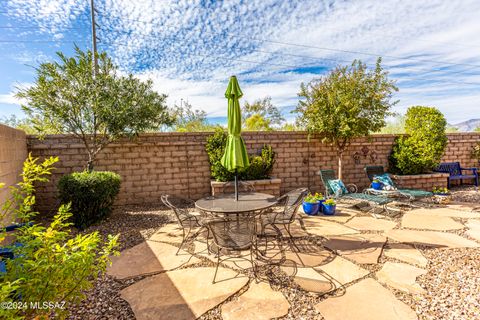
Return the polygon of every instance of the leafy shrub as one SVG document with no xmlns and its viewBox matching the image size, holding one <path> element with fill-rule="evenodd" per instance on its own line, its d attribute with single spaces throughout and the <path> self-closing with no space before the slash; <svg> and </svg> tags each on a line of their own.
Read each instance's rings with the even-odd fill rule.
<svg viewBox="0 0 480 320">
<path fill-rule="evenodd" d="M 397 138 L 394 145 L 389 159 L 390 171 L 399 174 L 418 174 L 428 172 L 435 168 L 439 163 L 444 153 L 447 143 L 447 139 L 445 131 L 447 123 L 442 113 L 438 109 L 431 107 L 415 106 L 409 108 L 406 114 L 405 126 L 406 136 Z"/>
<path fill-rule="evenodd" d="M 7 272 L 0 275 L 0 301 L 10 303 L 20 303 L 27 308 L 0 308 L 0 319 L 47 319 L 51 311 L 55 312 L 57 318 L 65 318 L 69 303 L 79 303 L 84 297 L 84 292 L 92 287 L 92 280 L 105 272 L 111 255 L 118 255 L 117 246 L 118 236 L 108 236 L 107 242 L 103 243 L 100 236 L 97 232 L 78 235 L 72 238 L 69 228 L 72 223 L 66 222 L 71 218 L 70 205 L 62 205 L 50 224 L 46 226 L 35 224 L 32 220 L 38 213 L 32 210 L 35 203 L 34 189 L 34 183 L 49 181 L 46 176 L 50 175 L 53 164 L 59 159 L 51 157 L 39 165 L 30 155 L 24 163 L 22 181 L 16 186 L 11 188 L 12 199 L 6 202 L 0 211 L 0 218 L 11 217 L 16 221 L 31 222 L 14 231 L 15 240 L 23 246 L 5 245 L 4 241 L 6 234 L 5 230 L 0 230 L 0 244 L 12 250 L 15 258 L 5 260 Z M 32 308 L 30 303 L 51 302 L 52 309 Z"/>
<path fill-rule="evenodd" d="M 471 155 L 473 159 L 477 159 L 480 163 L 480 142 L 477 142 L 476 145 L 473 146 Z"/>
<path fill-rule="evenodd" d="M 211 174 L 212 178 L 218 181 L 229 181 L 234 180 L 235 173 L 227 170 L 221 163 L 221 159 L 224 153 L 227 137 L 227 133 L 222 129 L 217 129 L 214 134 L 207 138 L 206 148 L 209 158 Z M 264 144 L 259 155 L 249 155 L 250 166 L 245 169 L 240 169 L 238 172 L 239 178 L 243 180 L 251 180 L 268 179 L 274 167 L 276 154 L 273 150 L 271 146 L 265 145 Z"/>
<path fill-rule="evenodd" d="M 121 179 L 119 175 L 113 172 L 87 171 L 82 172 L 77 172 L 63 176 L 58 183 L 58 187 L 60 194 L 60 199 L 63 204 L 71 203 L 71 209 L 73 213 L 73 219 L 74 223 L 77 228 L 83 229 L 101 220 L 111 213 L 114 201 L 120 189 Z"/>
</svg>

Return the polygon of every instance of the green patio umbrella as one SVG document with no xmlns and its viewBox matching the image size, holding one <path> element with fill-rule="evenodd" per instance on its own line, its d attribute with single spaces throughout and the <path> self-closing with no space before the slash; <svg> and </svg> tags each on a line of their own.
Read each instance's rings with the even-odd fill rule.
<svg viewBox="0 0 480 320">
<path fill-rule="evenodd" d="M 221 164 L 229 171 L 235 171 L 235 199 L 238 200 L 238 169 L 247 167 L 250 165 L 244 141 L 241 136 L 241 114 L 239 100 L 243 94 L 238 83 L 236 76 L 231 76 L 225 95 L 228 100 L 228 137 L 224 154 L 221 160 Z"/>
</svg>

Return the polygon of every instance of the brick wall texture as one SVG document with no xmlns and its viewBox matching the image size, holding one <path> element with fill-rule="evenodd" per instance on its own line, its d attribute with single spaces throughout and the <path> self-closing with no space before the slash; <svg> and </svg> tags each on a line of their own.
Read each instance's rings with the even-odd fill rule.
<svg viewBox="0 0 480 320">
<path fill-rule="evenodd" d="M 0 190 L 0 207 L 10 195 L 8 187 L 17 183 L 22 169 L 23 162 L 27 156 L 27 142 L 25 133 L 23 131 L 14 129 L 0 124 L 0 182 L 5 183 L 5 187 Z M 1 225 L 10 222 L 10 217 L 3 217 L 2 221 L 0 221 Z"/>
<path fill-rule="evenodd" d="M 166 193 L 181 195 L 195 199 L 211 194 L 208 157 L 204 149 L 205 142 L 209 133 L 158 133 L 141 135 L 136 141 L 122 140 L 109 145 L 99 154 L 95 169 L 115 171 L 123 177 L 122 186 L 117 205 L 136 204 L 159 204 L 161 194 Z M 321 143 L 317 137 L 310 137 L 304 132 L 242 132 L 250 153 L 257 152 L 265 144 L 271 144 L 278 157 L 273 172 L 274 177 L 282 179 L 281 193 L 297 187 L 306 186 L 315 191 L 323 191 L 317 171 L 321 168 L 332 168 L 337 170 L 337 162 L 335 150 L 332 146 Z M 56 204 L 56 183 L 61 175 L 83 169 L 87 160 L 82 144 L 77 138 L 66 135 L 53 135 L 40 140 L 33 136 L 28 136 L 28 148 L 35 157 L 59 156 L 60 160 L 50 182 L 46 185 L 38 188 L 37 201 L 41 210 L 52 209 Z M 355 183 L 362 188 L 367 186 L 369 182 L 363 170 L 364 166 L 373 164 L 387 166 L 388 158 L 395 136 L 391 135 L 375 135 L 370 138 L 355 139 L 350 146 L 343 159 L 345 183 Z M 454 133 L 448 135 L 449 143 L 443 161 L 460 161 L 463 166 L 477 166 L 476 160 L 470 158 L 470 152 L 474 144 L 480 140 L 480 133 Z"/>
</svg>

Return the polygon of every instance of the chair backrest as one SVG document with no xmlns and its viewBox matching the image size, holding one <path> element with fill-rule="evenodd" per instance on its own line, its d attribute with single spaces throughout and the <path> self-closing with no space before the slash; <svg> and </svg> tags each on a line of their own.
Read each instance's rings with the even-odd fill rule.
<svg viewBox="0 0 480 320">
<path fill-rule="evenodd" d="M 283 221 L 287 220 L 291 222 L 295 219 L 295 216 L 302 202 L 304 197 L 308 194 L 308 188 L 298 188 L 288 192 L 279 198 L 279 202 L 283 204 L 284 208 L 282 214 Z"/>
<path fill-rule="evenodd" d="M 164 204 L 173 211 L 180 226 L 183 228 L 185 227 L 184 222 L 189 219 L 191 215 L 190 214 L 188 208 L 183 208 L 173 204 L 172 202 L 174 202 L 174 197 L 173 197 L 169 195 L 161 195 L 161 199 Z"/>
<path fill-rule="evenodd" d="M 444 162 L 446 163 L 442 163 L 434 170 L 438 172 L 449 173 L 450 175 L 451 176 L 457 176 L 462 175 L 461 167 L 459 162 Z"/>
<path fill-rule="evenodd" d="M 373 181 L 375 175 L 381 175 L 385 173 L 384 168 L 383 166 L 375 165 L 371 166 L 366 166 L 364 169 L 370 181 Z"/>
<path fill-rule="evenodd" d="M 255 226 L 255 219 L 253 215 L 243 215 L 240 217 L 209 220 L 206 225 L 209 230 L 216 245 L 221 248 L 225 248 L 231 250 L 237 250 L 237 251 L 246 249 L 253 245 L 254 239 L 256 235 Z"/>
<path fill-rule="evenodd" d="M 318 173 L 321 179 L 323 185 L 325 189 L 325 194 L 326 196 L 330 195 L 334 193 L 329 184 L 328 181 L 337 179 L 336 178 L 336 175 L 334 170 L 330 169 L 326 169 L 322 170 L 319 170 Z"/>
</svg>

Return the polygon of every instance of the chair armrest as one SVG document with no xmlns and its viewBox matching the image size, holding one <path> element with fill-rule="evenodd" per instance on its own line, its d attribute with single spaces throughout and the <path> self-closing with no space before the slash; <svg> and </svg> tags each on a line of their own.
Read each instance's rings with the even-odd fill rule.
<svg viewBox="0 0 480 320">
<path fill-rule="evenodd" d="M 27 226 L 25 225 L 32 226 L 33 224 L 33 222 L 30 222 L 26 223 L 14 224 L 4 227 L 6 232 L 10 232 L 22 227 Z"/>
<path fill-rule="evenodd" d="M 471 167 L 473 168 L 461 168 L 459 169 L 464 170 L 476 172 L 476 171 L 479 169 L 475 168 Z"/>
</svg>

